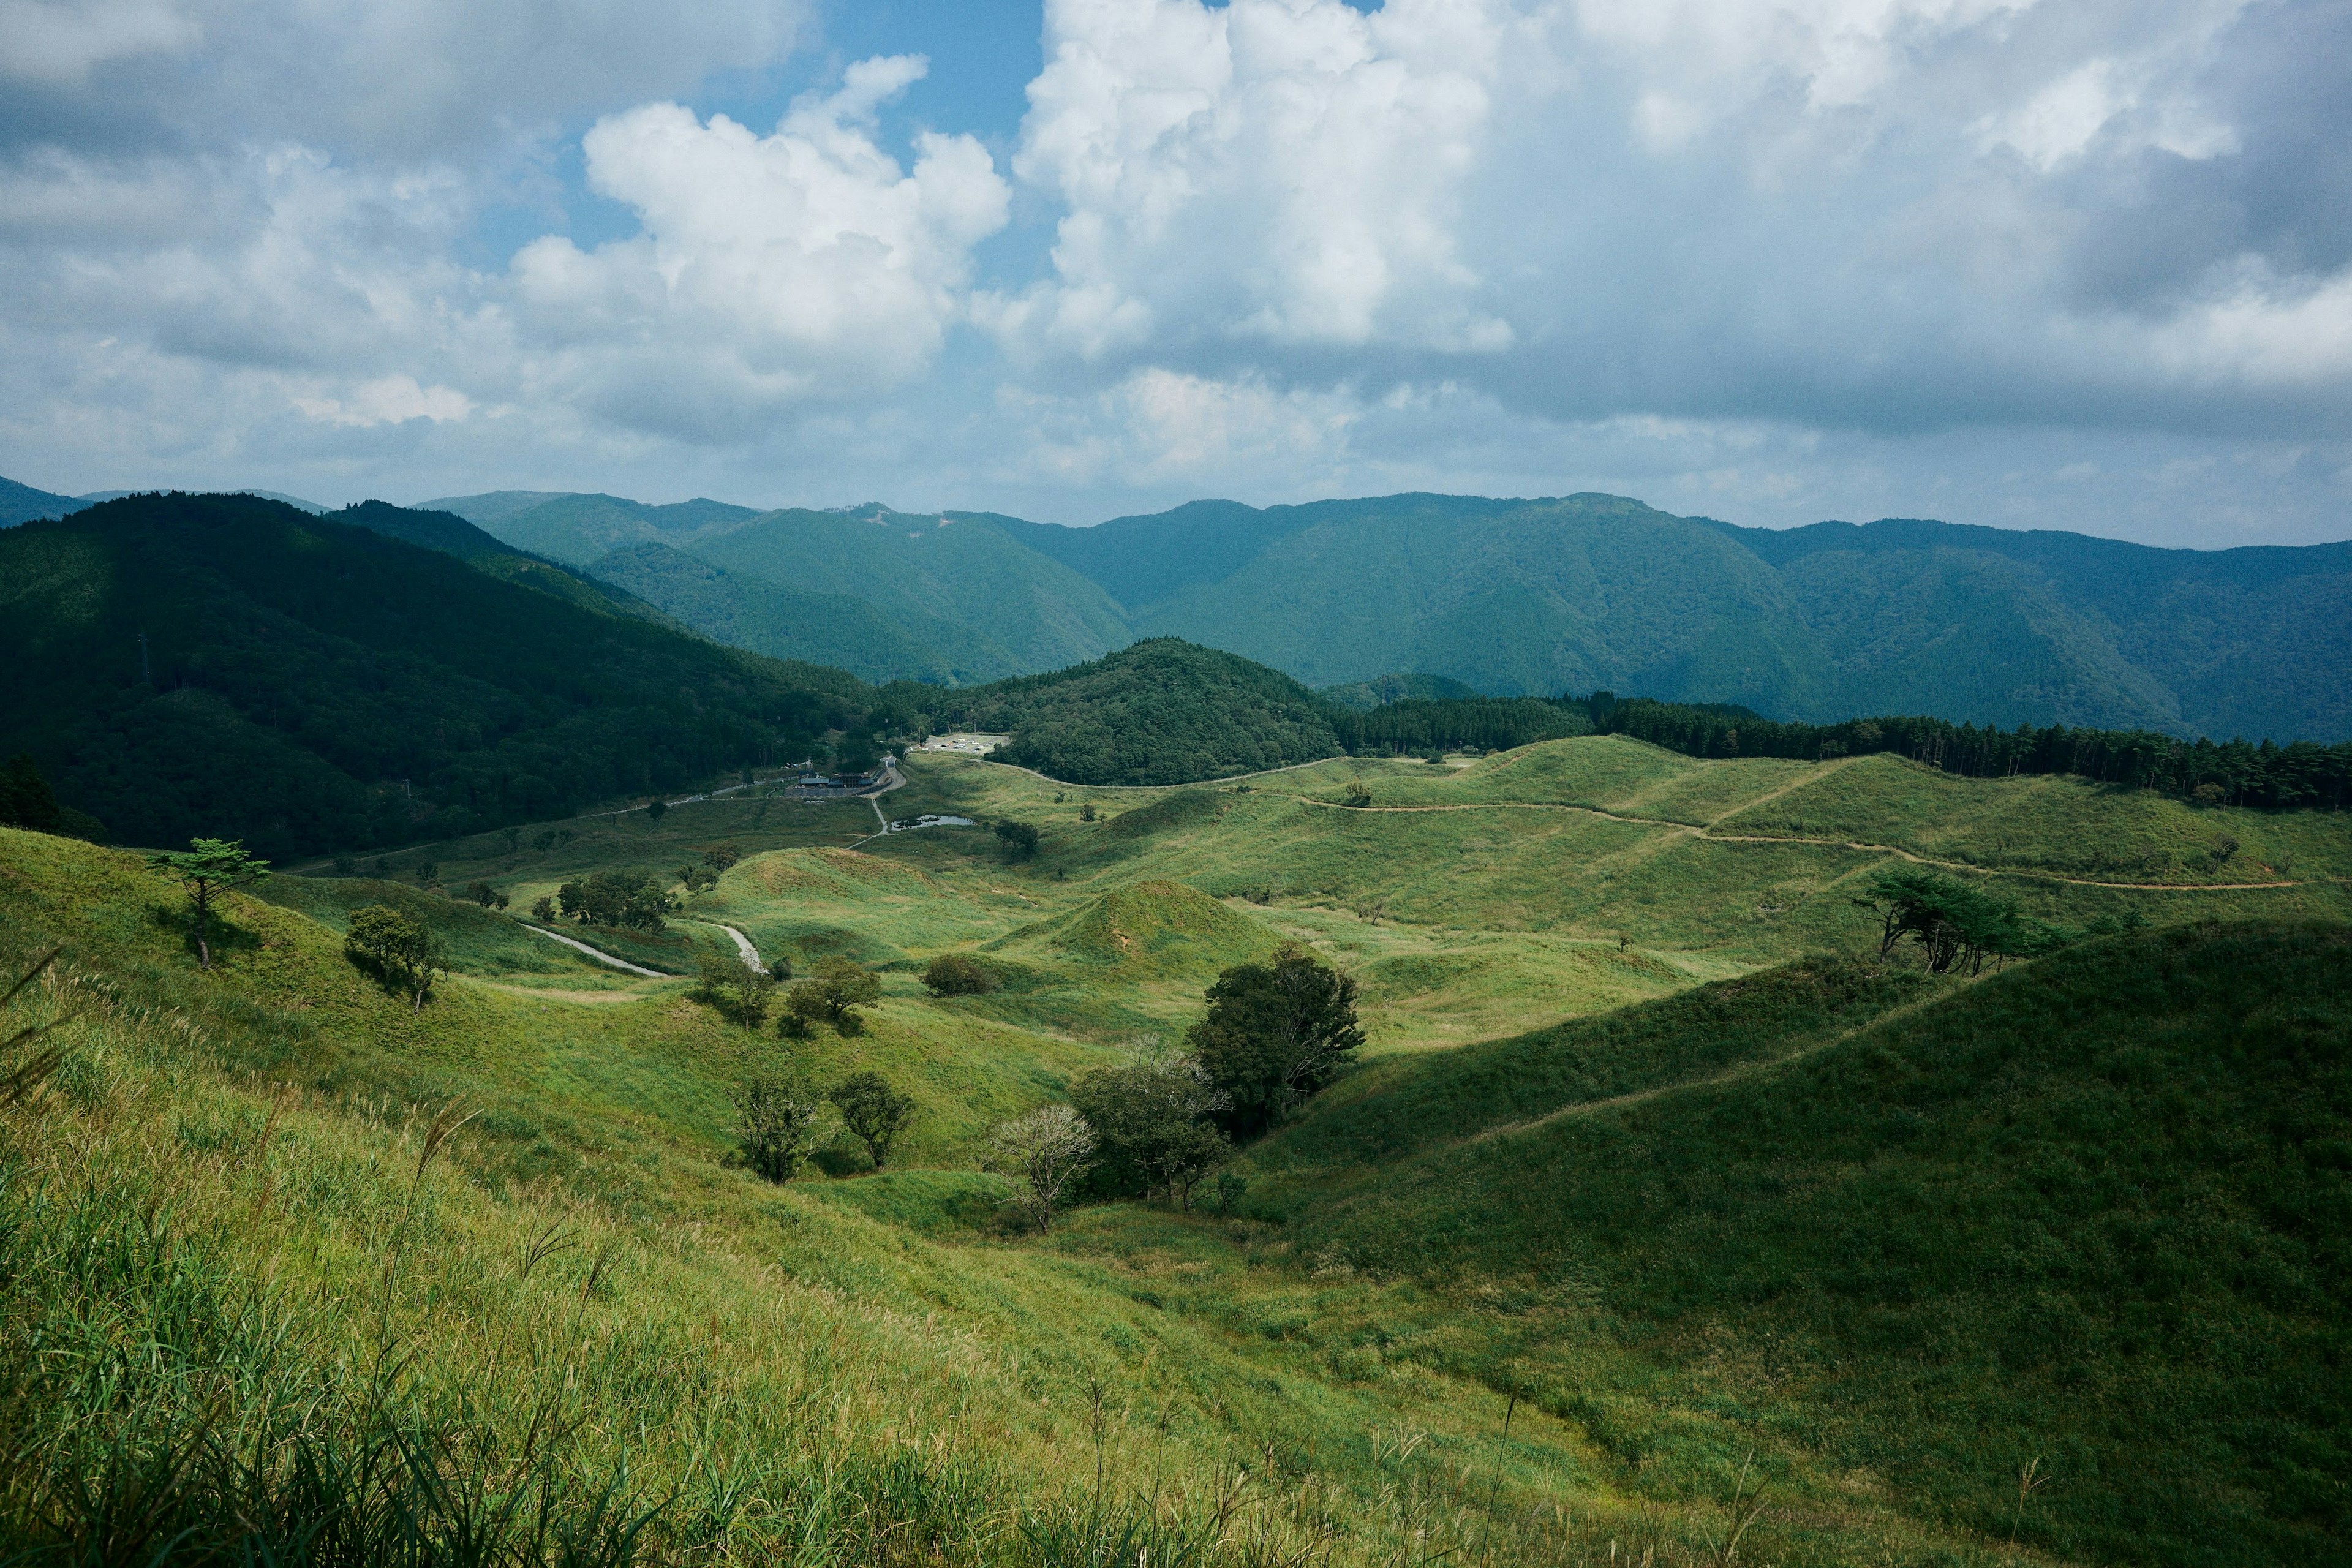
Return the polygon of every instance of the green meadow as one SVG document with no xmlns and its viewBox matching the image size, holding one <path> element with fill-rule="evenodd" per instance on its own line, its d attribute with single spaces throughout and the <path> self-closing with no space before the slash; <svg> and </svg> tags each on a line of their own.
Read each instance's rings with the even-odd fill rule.
<svg viewBox="0 0 2352 1568">
<path fill-rule="evenodd" d="M 967 1564 L 2326 1563 L 2352 1543 L 2347 1297 L 2352 1266 L 2352 835 L 2339 816 L 2213 808 L 2061 778 L 1963 780 L 1894 758 L 1699 761 L 1614 736 L 1444 761 L 1339 759 L 1205 786 L 1080 788 L 973 758 L 917 754 L 880 808 L 751 795 L 555 823 L 298 868 L 225 900 L 211 973 L 197 970 L 183 893 L 129 853 L 0 829 L 0 991 L 55 953 L 1 1014 L 0 1249 L 0 1558 L 84 1563 L 166 1560 Z M 1235 1154 L 1223 1197 L 1095 1204 L 1025 1231 L 980 1155 L 991 1125 L 1064 1097 L 1079 1073 L 1177 1049 L 1218 972 L 1288 941 L 1355 975 L 1368 1048 L 1305 1112 Z M 1964 979 L 1877 957 L 1871 877 L 1925 861 L 2060 926 L 2108 931 Z M 761 1182 L 736 1157 L 734 1092 L 762 1074 L 826 1084 L 870 1068 L 919 1106 L 887 1170 L 843 1135 L 789 1184 Z M 725 925 L 798 971 L 842 956 L 878 973 L 882 992 L 853 1029 L 745 1027 L 687 978 Z M 547 939 L 520 917 L 566 880 L 625 868 L 672 882 L 683 907 L 662 934 L 560 929 L 671 978 L 634 977 Z M 431 926 L 452 970 L 415 1009 L 343 956 L 352 911 L 380 902 Z M 964 953 L 994 988 L 933 997 L 923 966 Z M 679 875 L 714 849 L 736 857 L 707 891 Z M 1010 858 L 993 823 L 1034 826 L 1035 853 Z M 504 914 L 451 897 L 478 880 L 508 897 Z M 878 833 L 925 812 L 979 825 Z"/>
</svg>

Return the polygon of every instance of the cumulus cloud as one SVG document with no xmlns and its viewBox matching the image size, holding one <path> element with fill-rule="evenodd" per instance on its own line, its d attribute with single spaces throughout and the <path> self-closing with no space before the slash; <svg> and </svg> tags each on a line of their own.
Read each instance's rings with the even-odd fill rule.
<svg viewBox="0 0 2352 1568">
<path fill-rule="evenodd" d="M 527 246 L 513 261 L 515 300 L 523 344 L 550 357 L 543 373 L 623 423 L 694 438 L 735 434 L 784 405 L 870 395 L 924 370 L 960 312 L 971 247 L 1006 223 L 1010 192 L 976 139 L 923 132 L 909 171 L 877 144 L 871 121 L 877 106 L 924 73 L 922 59 L 896 56 L 852 66 L 839 92 L 798 101 L 772 134 L 761 137 L 721 115 L 704 121 L 677 104 L 648 105 L 599 121 L 584 141 L 591 185 L 638 213 L 642 233 L 586 253 L 557 236 Z"/>
</svg>

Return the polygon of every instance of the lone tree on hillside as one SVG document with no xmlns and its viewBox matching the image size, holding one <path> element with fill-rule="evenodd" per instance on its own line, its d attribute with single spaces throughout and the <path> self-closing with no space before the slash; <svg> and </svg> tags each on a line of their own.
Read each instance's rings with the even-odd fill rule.
<svg viewBox="0 0 2352 1568">
<path fill-rule="evenodd" d="M 1025 859 L 1034 856 L 1039 845 L 1039 829 L 1033 824 L 1006 819 L 996 822 L 992 830 L 1003 844 L 1009 860 Z"/>
<path fill-rule="evenodd" d="M 923 978 L 926 988 L 935 996 L 984 994 L 997 989 L 996 978 L 981 965 L 964 954 L 950 952 L 937 955 L 926 968 Z"/>
<path fill-rule="evenodd" d="M 818 960 L 810 977 L 793 984 L 786 997 L 787 1011 L 803 1025 L 822 1019 L 831 1024 L 841 1034 L 855 1034 L 863 1021 L 855 1009 L 879 998 L 880 978 L 845 957 L 830 956 Z"/>
<path fill-rule="evenodd" d="M 1188 1212 L 1192 1188 L 1232 1151 L 1228 1141 L 1209 1121 L 1227 1107 L 1226 1096 L 1213 1086 L 1198 1062 L 1188 1057 L 1095 1069 L 1081 1076 L 1071 1087 L 1072 1102 L 1097 1133 L 1099 1160 L 1089 1180 L 1092 1190 L 1108 1195 L 1146 1194 L 1161 1186 Z"/>
<path fill-rule="evenodd" d="M 796 1175 L 818 1140 L 825 1102 L 796 1083 L 782 1079 L 763 1078 L 751 1079 L 734 1097 L 741 1151 L 746 1164 L 761 1178 L 775 1183 L 788 1182 Z"/>
<path fill-rule="evenodd" d="M 1986 956 L 2023 952 L 2030 943 L 2015 905 L 1927 869 L 1906 868 L 1880 873 L 1871 884 L 1872 899 L 1853 901 L 1879 915 L 1883 923 L 1879 954 L 1884 959 L 1906 938 L 1918 942 L 1931 973 L 1945 973 L 1965 966 L 1971 974 L 1979 972 Z"/>
<path fill-rule="evenodd" d="M 1365 1041 L 1355 1011 L 1356 983 L 1295 943 L 1285 942 L 1270 965 L 1251 963 L 1226 968 L 1206 992 L 1209 1012 L 1186 1036 L 1210 1084 L 1228 1097 L 1224 1122 L 1238 1136 L 1261 1133 L 1328 1083 Z"/>
<path fill-rule="evenodd" d="M 1048 1229 L 1064 1191 L 1089 1168 L 1088 1159 L 1097 1142 L 1092 1128 L 1069 1105 L 1047 1104 L 1022 1117 L 1000 1123 L 992 1130 L 983 1159 L 983 1167 L 1013 1178 L 1013 1201 L 1040 1230 Z"/>
<path fill-rule="evenodd" d="M 913 1098 L 897 1091 L 880 1073 L 869 1070 L 851 1075 L 829 1091 L 827 1098 L 836 1110 L 845 1129 L 866 1144 L 877 1170 L 886 1165 L 894 1142 L 913 1119 L 919 1108 Z"/>
<path fill-rule="evenodd" d="M 223 891 L 255 884 L 269 876 L 268 863 L 244 851 L 241 840 L 193 839 L 189 850 L 159 852 L 149 857 L 149 866 L 177 878 L 190 891 L 195 916 L 194 932 L 202 968 L 209 971 L 210 960 L 207 934 L 214 900 Z"/>
<path fill-rule="evenodd" d="M 379 904 L 365 907 L 354 912 L 346 938 L 346 953 L 355 963 L 374 975 L 388 989 L 410 994 L 414 1010 L 420 1010 L 436 977 L 446 970 L 446 957 L 438 941 L 429 928 L 390 907 Z"/>
</svg>

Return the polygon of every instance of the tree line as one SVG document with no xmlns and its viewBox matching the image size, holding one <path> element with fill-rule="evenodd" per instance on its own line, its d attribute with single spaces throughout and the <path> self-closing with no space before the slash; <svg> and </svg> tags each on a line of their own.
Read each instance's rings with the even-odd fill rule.
<svg viewBox="0 0 2352 1568">
<path fill-rule="evenodd" d="M 1449 750 L 1501 750 L 1591 732 L 1622 734 L 1697 758 L 1769 757 L 1811 761 L 1874 753 L 1898 754 L 1943 771 L 1973 777 L 2068 774 L 2110 784 L 2158 790 L 2210 805 L 2342 809 L 2352 803 L 2352 743 L 2187 741 L 2152 731 L 2021 724 L 2011 730 L 1916 715 L 1851 719 L 1829 725 L 1772 721 L 1742 707 L 1618 698 L 1604 689 L 1588 697 L 1403 700 L 1367 712 L 1332 711 L 1328 717 L 1349 754 L 1423 754 Z"/>
</svg>

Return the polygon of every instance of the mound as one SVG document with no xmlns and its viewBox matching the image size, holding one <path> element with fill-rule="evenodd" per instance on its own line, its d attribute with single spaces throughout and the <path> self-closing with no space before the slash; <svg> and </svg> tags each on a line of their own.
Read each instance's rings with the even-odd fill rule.
<svg viewBox="0 0 2352 1568">
<path fill-rule="evenodd" d="M 1070 913 L 1016 931 L 991 947 L 1038 944 L 1082 963 L 1139 967 L 1163 973 L 1205 973 L 1266 956 L 1278 940 L 1271 931 L 1187 885 L 1169 880 L 1150 880 L 1114 889 Z"/>
<path fill-rule="evenodd" d="M 1773 1069 L 1724 1072 L 1675 1091 L 1605 1100 L 1623 1079 L 1589 1080 L 1568 1061 L 1591 1037 L 1579 1026 L 1472 1057 L 1399 1064 L 1387 1098 L 1436 1108 L 1434 1121 L 1479 1135 L 1433 1149 L 1363 1103 L 1314 1114 L 1285 1138 L 1327 1160 L 1347 1132 L 1372 1154 L 1420 1145 L 1423 1152 L 1317 1194 L 1290 1191 L 1298 1245 L 1361 1266 L 1446 1279 L 1484 1273 L 1607 1301 L 1615 1334 L 1661 1358 L 1721 1365 L 1745 1358 L 1811 1421 L 1801 1436 L 1845 1465 L 1884 1475 L 1958 1524 L 2026 1539 L 2066 1559 L 2182 1563 L 2335 1561 L 2352 1528 L 2352 1340 L 2344 1328 L 2352 1277 L 2352 933 L 2340 927 L 2206 926 L 2089 944 L 1895 1015 Z M 1652 1442 L 1563 1383 L 1538 1395 L 1625 1454 Z M 2033 1458 L 2063 1478 L 2030 1509 L 2017 1505 L 2019 1468 Z M 1708 1004 L 1705 991 L 1629 1014 L 1655 1021 Z M 1548 1105 L 1560 1114 L 1495 1126 L 1505 1100 L 1520 1117 Z M 1501 1092 L 1550 1074 L 1540 1093 Z"/>
</svg>

